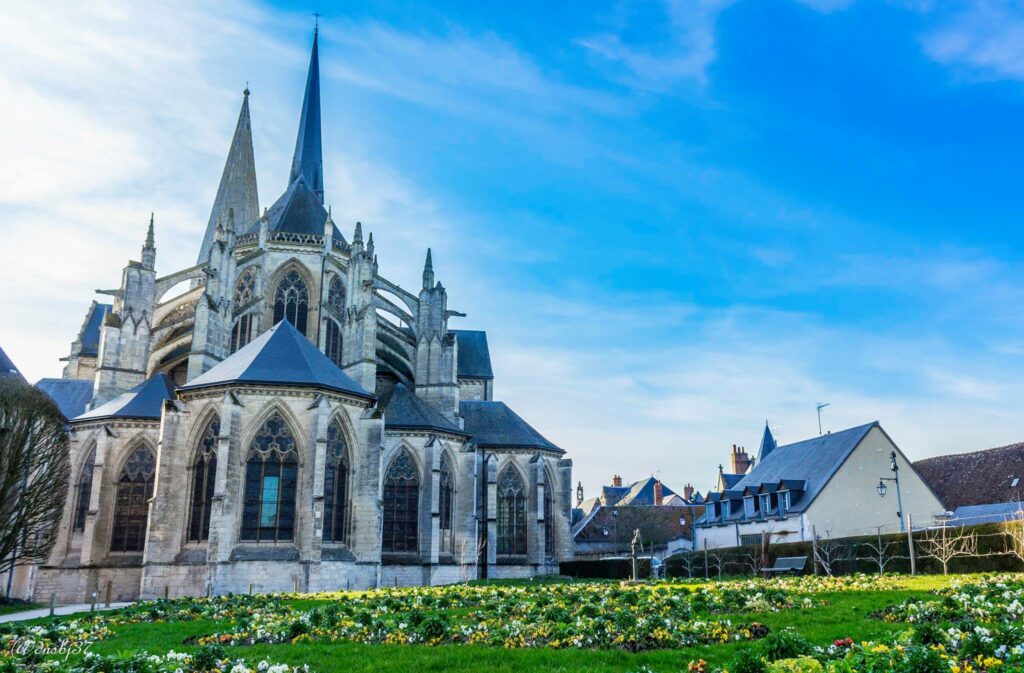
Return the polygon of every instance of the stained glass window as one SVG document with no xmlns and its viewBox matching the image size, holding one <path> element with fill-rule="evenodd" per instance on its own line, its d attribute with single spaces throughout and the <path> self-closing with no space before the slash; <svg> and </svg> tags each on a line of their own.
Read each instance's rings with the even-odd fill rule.
<svg viewBox="0 0 1024 673">
<path fill-rule="evenodd" d="M 341 316 L 344 309 L 346 292 L 341 278 L 336 274 L 332 274 L 328 284 L 328 306 L 337 316 Z"/>
<path fill-rule="evenodd" d="M 240 316 L 235 322 L 232 329 L 230 348 L 232 354 L 246 345 L 252 340 L 255 315 L 250 313 Z"/>
<path fill-rule="evenodd" d="M 335 419 L 328 427 L 328 438 L 326 450 L 326 464 L 324 490 L 324 518 L 323 541 L 347 542 L 348 524 L 347 518 L 348 512 L 348 457 L 341 424 Z"/>
<path fill-rule="evenodd" d="M 154 477 L 156 466 L 154 453 L 145 445 L 136 447 L 123 468 L 118 481 L 114 511 L 111 544 L 111 552 L 140 552 L 144 550 L 148 513 L 148 500 L 152 497 Z"/>
<path fill-rule="evenodd" d="M 384 485 L 383 537 L 383 551 L 417 553 L 418 531 L 419 479 L 414 461 L 406 449 L 402 449 L 391 462 L 385 474 Z"/>
<path fill-rule="evenodd" d="M 245 486 L 241 535 L 243 541 L 267 542 L 290 541 L 294 536 L 295 512 L 298 472 L 298 460 L 295 439 L 288 425 L 280 415 L 274 414 L 265 422 L 256 435 L 250 448 L 246 465 Z"/>
<path fill-rule="evenodd" d="M 342 329 L 335 320 L 328 318 L 327 321 L 326 334 L 325 353 L 330 360 L 340 368 L 343 364 L 342 347 Z"/>
<path fill-rule="evenodd" d="M 527 508 L 526 491 L 521 477 L 515 467 L 507 466 L 499 476 L 497 484 L 497 554 L 502 555 L 525 555 L 527 551 L 527 541 L 526 514 Z"/>
<path fill-rule="evenodd" d="M 203 541 L 209 539 L 210 516 L 215 484 L 217 460 L 216 452 L 218 437 L 220 431 L 219 418 L 214 417 L 206 426 L 200 440 L 192 467 L 193 479 L 188 531 L 188 541 Z"/>
<path fill-rule="evenodd" d="M 233 299 L 233 303 L 236 308 L 242 308 L 252 301 L 255 296 L 255 287 L 256 277 L 252 268 L 246 268 L 240 275 L 236 283 Z"/>
</svg>

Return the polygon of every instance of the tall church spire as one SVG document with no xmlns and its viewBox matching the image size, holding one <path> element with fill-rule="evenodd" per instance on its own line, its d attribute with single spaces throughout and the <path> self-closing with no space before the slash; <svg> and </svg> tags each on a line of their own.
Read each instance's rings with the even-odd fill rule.
<svg viewBox="0 0 1024 673">
<path fill-rule="evenodd" d="M 227 221 L 229 211 L 233 210 L 235 223 L 241 233 L 254 224 L 259 218 L 259 209 L 249 106 L 249 91 L 247 87 L 243 93 L 243 101 L 226 162 L 197 261 L 202 263 L 207 261 L 210 248 L 214 240 L 218 223 Z"/>
<path fill-rule="evenodd" d="M 324 197 L 322 155 L 320 90 L 318 54 L 318 29 L 315 29 L 311 56 L 294 155 L 289 180 L 289 186 L 301 175 L 310 188 L 322 202 Z"/>
</svg>

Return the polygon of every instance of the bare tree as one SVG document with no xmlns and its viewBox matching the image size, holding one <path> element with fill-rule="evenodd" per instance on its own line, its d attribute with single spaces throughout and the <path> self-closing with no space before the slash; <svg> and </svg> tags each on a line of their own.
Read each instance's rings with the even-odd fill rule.
<svg viewBox="0 0 1024 673">
<path fill-rule="evenodd" d="M 0 377 L 0 569 L 12 572 L 16 566 L 43 561 L 53 545 L 66 496 L 69 477 L 69 452 L 65 420 L 53 400 L 43 392 L 14 377 Z"/>
<path fill-rule="evenodd" d="M 1018 511 L 1015 515 L 1013 520 L 1009 521 L 1005 524 L 1004 530 L 1006 536 L 1005 541 L 1006 553 L 1016 556 L 1019 560 L 1024 561 L 1024 505 L 1018 504 Z"/>
<path fill-rule="evenodd" d="M 890 539 L 884 539 L 881 532 L 882 526 L 876 527 L 877 538 L 875 542 L 866 542 L 862 544 L 871 552 L 870 559 L 877 564 L 879 574 L 883 575 L 888 564 L 894 560 L 894 556 L 891 552 L 892 548 L 898 545 L 897 541 Z"/>
<path fill-rule="evenodd" d="M 839 563 L 852 559 L 852 548 L 848 545 L 831 537 L 831 529 L 826 529 L 826 538 L 818 537 L 814 549 L 814 559 L 828 576 L 833 575 Z"/>
<path fill-rule="evenodd" d="M 685 552 L 672 557 L 670 558 L 675 559 L 686 573 L 688 578 L 694 578 L 695 558 L 695 552 Z"/>
<path fill-rule="evenodd" d="M 942 565 L 944 574 L 948 574 L 948 567 L 951 560 L 958 557 L 974 556 L 977 552 L 977 533 L 967 533 L 963 527 L 959 527 L 955 530 L 950 530 L 945 521 L 940 528 L 933 529 L 920 539 L 923 555 L 938 560 Z"/>
<path fill-rule="evenodd" d="M 460 558 L 459 569 L 460 581 L 464 582 L 475 579 L 478 571 L 477 564 L 482 555 L 486 545 L 485 541 L 480 541 L 475 545 L 471 545 L 468 540 L 463 540 L 460 545 Z"/>
<path fill-rule="evenodd" d="M 767 562 L 766 559 L 766 553 L 765 546 L 761 543 L 753 545 L 752 550 L 744 555 L 745 564 L 755 576 L 760 575 Z"/>
<path fill-rule="evenodd" d="M 725 556 L 718 550 L 706 550 L 705 555 L 705 560 L 708 570 L 714 570 L 717 577 L 721 578 L 726 564 Z"/>
</svg>

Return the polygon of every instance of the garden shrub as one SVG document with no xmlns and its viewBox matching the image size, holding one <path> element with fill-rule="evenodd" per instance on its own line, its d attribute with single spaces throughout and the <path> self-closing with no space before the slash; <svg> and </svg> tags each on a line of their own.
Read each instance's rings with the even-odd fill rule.
<svg viewBox="0 0 1024 673">
<path fill-rule="evenodd" d="M 767 665 L 766 669 L 767 673 L 822 673 L 824 669 L 821 663 L 810 657 L 797 657 L 799 658 L 782 659 Z"/>
<path fill-rule="evenodd" d="M 814 647 L 809 641 L 792 629 L 786 628 L 769 634 L 760 641 L 760 652 L 769 662 L 800 657 L 814 653 Z"/>
</svg>

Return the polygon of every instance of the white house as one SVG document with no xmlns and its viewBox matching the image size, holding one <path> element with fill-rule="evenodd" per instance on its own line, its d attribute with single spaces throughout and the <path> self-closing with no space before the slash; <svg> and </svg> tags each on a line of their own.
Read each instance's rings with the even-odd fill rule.
<svg viewBox="0 0 1024 673">
<path fill-rule="evenodd" d="M 907 515 L 916 523 L 927 524 L 945 511 L 941 502 L 877 421 L 868 424 L 775 448 L 773 440 L 764 444 L 755 466 L 728 489 L 707 495 L 705 515 L 695 524 L 694 549 L 728 547 L 759 542 L 764 532 L 771 533 L 773 543 L 811 540 L 813 536 L 837 538 L 875 533 L 881 526 L 882 532 L 898 532 Z"/>
</svg>

